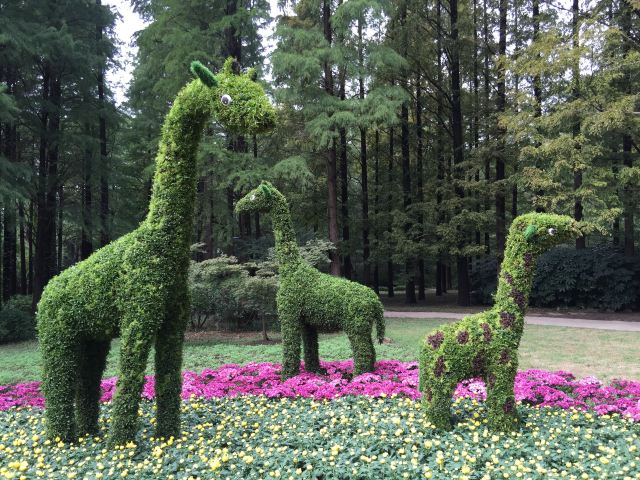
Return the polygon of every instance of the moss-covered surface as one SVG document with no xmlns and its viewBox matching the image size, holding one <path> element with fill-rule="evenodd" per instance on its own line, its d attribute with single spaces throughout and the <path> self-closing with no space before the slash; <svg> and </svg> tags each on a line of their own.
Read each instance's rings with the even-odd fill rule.
<svg viewBox="0 0 640 480">
<path fill-rule="evenodd" d="M 38 306 L 38 330 L 43 360 L 43 389 L 46 399 L 47 435 L 69 441 L 98 429 L 98 389 L 111 338 L 121 336 L 119 379 L 112 414 L 111 443 L 120 444 L 134 437 L 138 426 L 138 408 L 148 354 L 154 341 L 157 385 L 157 430 L 159 435 L 175 435 L 179 432 L 182 344 L 189 313 L 187 278 L 190 255 L 189 251 L 196 187 L 196 151 L 205 122 L 215 113 L 233 130 L 246 129 L 250 134 L 272 126 L 274 113 L 261 87 L 247 75 L 233 75 L 229 69 L 216 76 L 195 61 L 191 70 L 200 79 L 193 80 L 178 93 L 163 126 L 148 216 L 137 229 L 97 251 L 87 259 L 67 269 L 48 283 Z M 245 92 L 227 105 L 220 101 L 222 91 Z M 254 112 L 245 119 L 238 116 L 249 111 Z"/>
<path fill-rule="evenodd" d="M 277 296 L 278 313 L 281 324 L 283 347 L 283 379 L 298 375 L 301 349 L 301 341 L 304 347 L 304 358 L 307 371 L 316 371 L 320 369 L 318 350 L 318 333 L 345 331 L 353 350 L 355 374 L 372 371 L 376 356 L 372 340 L 372 327 L 376 326 L 378 342 L 383 342 L 385 326 L 382 305 L 374 291 L 364 285 L 320 272 L 302 259 L 298 247 L 286 198 L 270 183 L 265 182 L 250 192 L 237 203 L 236 212 L 259 211 L 271 215 L 275 236 L 277 261 L 279 266 L 280 284 Z"/>
<path fill-rule="evenodd" d="M 510 229 L 493 308 L 482 313 L 468 316 L 462 320 L 439 329 L 423 338 L 419 359 L 420 365 L 420 389 L 423 394 L 423 404 L 428 418 L 439 428 L 451 429 L 450 403 L 453 391 L 461 380 L 474 377 L 483 377 L 488 387 L 487 405 L 489 426 L 495 430 L 509 431 L 519 429 L 519 418 L 515 403 L 513 390 L 514 380 L 518 367 L 518 349 L 523 331 L 525 315 L 537 256 L 552 246 L 570 241 L 580 234 L 575 221 L 567 216 L 542 213 L 530 213 L 516 217 Z"/>
</svg>

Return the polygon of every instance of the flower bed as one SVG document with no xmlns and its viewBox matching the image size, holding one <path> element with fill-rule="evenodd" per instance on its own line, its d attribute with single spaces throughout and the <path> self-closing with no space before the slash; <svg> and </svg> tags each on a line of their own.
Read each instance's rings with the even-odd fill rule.
<svg viewBox="0 0 640 480">
<path fill-rule="evenodd" d="M 174 440 L 152 438 L 155 409 L 151 402 L 142 402 L 141 429 L 135 442 L 120 449 L 106 449 L 104 439 L 111 417 L 111 404 L 102 405 L 99 437 L 84 438 L 74 445 L 45 441 L 43 409 L 24 407 L 0 412 L 0 478 L 87 479 L 219 479 L 291 479 L 353 480 L 420 478 L 471 480 L 507 478 L 547 479 L 563 478 L 574 479 L 640 479 L 639 445 L 637 424 L 619 417 L 578 411 L 534 408 L 524 405 L 519 408 L 526 426 L 519 434 L 497 434 L 488 430 L 485 423 L 486 413 L 483 403 L 472 399 L 456 399 L 453 410 L 458 423 L 452 432 L 437 431 L 427 422 L 417 401 L 408 397 L 378 398 L 367 396 L 348 396 L 327 400 L 307 398 L 271 398 L 250 395 L 231 398 L 195 399 L 182 403 L 183 435 Z"/>
<path fill-rule="evenodd" d="M 322 362 L 326 375 L 303 373 L 284 382 L 280 381 L 278 364 L 266 363 L 253 363 L 245 365 L 224 365 L 214 370 L 206 369 L 199 373 L 185 371 L 182 395 L 185 400 L 193 397 L 205 399 L 249 395 L 263 395 L 267 397 L 301 397 L 319 400 L 356 395 L 374 397 L 402 396 L 417 400 L 420 395 L 417 389 L 418 369 L 416 362 L 403 362 L 392 360 L 377 361 L 375 373 L 365 374 L 351 379 L 353 366 L 352 361 Z M 577 379 L 568 372 L 552 372 L 537 370 L 526 370 L 518 373 L 515 384 L 516 400 L 527 405 L 568 409 L 590 410 L 598 414 L 618 413 L 640 422 L 640 381 L 617 380 L 607 385 L 592 377 Z M 0 411 L 16 406 L 42 407 L 44 403 L 37 381 L 10 386 L 0 386 Z M 461 383 L 456 390 L 455 396 L 484 400 L 487 391 L 482 380 L 474 379 Z M 116 378 L 110 378 L 102 382 L 102 401 L 109 402 L 115 390 Z M 143 398 L 152 399 L 154 395 L 154 376 L 148 376 L 143 391 Z"/>
</svg>

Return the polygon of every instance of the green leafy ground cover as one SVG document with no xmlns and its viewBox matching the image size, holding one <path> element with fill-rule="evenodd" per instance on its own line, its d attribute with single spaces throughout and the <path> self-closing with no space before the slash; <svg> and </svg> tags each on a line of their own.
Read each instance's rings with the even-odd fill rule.
<svg viewBox="0 0 640 480">
<path fill-rule="evenodd" d="M 550 370 L 567 370 L 579 377 L 593 375 L 605 381 L 615 378 L 640 379 L 640 364 L 637 360 L 637 347 L 640 343 L 640 333 L 608 331 L 547 326 L 526 325 L 519 353 L 520 369 L 536 368 Z M 215 368 L 226 363 L 242 364 L 254 361 L 281 362 L 282 349 L 279 343 L 260 344 L 260 333 L 238 335 L 232 334 L 189 335 L 184 349 L 184 369 L 198 371 L 207 368 Z M 448 320 L 414 319 L 387 319 L 386 343 L 376 346 L 378 359 L 395 359 L 414 362 L 417 358 L 418 344 L 422 336 Z M 40 379 L 40 357 L 36 342 L 25 342 L 0 346 L 0 385 L 36 380 Z M 320 336 L 320 355 L 322 360 L 337 360 L 351 358 L 352 353 L 347 339 L 342 334 Z M 109 357 L 106 377 L 114 376 L 116 372 L 119 345 L 116 339 Z M 154 373 L 150 362 L 147 373 Z M 278 339 L 278 334 L 270 334 L 270 338 Z"/>
<path fill-rule="evenodd" d="M 222 478 L 245 479 L 378 479 L 425 478 L 483 480 L 503 478 L 640 479 L 639 438 L 637 426 L 616 417 L 598 417 L 582 412 L 521 407 L 520 411 L 526 424 L 521 433 L 495 434 L 486 428 L 486 412 L 483 406 L 469 400 L 455 402 L 454 413 L 459 422 L 453 432 L 436 431 L 425 419 L 418 402 L 405 398 L 374 399 L 367 397 L 346 397 L 325 402 L 306 399 L 269 399 L 265 397 L 240 397 L 183 403 L 183 435 L 174 440 L 152 438 L 154 409 L 151 402 L 142 403 L 142 428 L 135 442 L 122 448 L 106 450 L 103 438 L 110 422 L 111 405 L 103 406 L 100 436 L 69 445 L 44 440 L 43 413 L 39 410 L 22 409 L 0 413 L 0 474 L 6 478 L 87 479 L 199 479 Z"/>
</svg>

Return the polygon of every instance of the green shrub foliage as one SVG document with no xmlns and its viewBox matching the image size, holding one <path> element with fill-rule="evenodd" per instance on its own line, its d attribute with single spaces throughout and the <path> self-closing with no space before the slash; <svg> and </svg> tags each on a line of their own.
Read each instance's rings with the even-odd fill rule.
<svg viewBox="0 0 640 480">
<path fill-rule="evenodd" d="M 611 311 L 616 311 L 637 307 L 640 302 L 640 259 L 636 257 L 626 257 L 621 249 L 606 244 L 578 250 L 565 246 L 556 247 L 540 256 L 537 265 L 530 300 L 530 306 L 553 308 L 562 307 L 590 308 Z M 472 285 L 477 302 L 490 304 L 497 287 L 497 265 L 494 258 L 477 263 L 472 275 Z"/>
<path fill-rule="evenodd" d="M 0 344 L 3 343 L 31 340 L 35 338 L 35 318 L 31 310 L 31 297 L 27 295 L 16 295 L 5 304 L 0 311 Z"/>
<path fill-rule="evenodd" d="M 255 328 L 258 323 L 268 324 L 277 318 L 275 300 L 278 282 L 274 271 L 268 268 L 263 268 L 261 263 L 239 264 L 235 257 L 225 255 L 200 262 L 192 262 L 189 275 L 189 286 L 191 294 L 191 328 L 202 329 L 207 324 L 212 324 L 218 329 L 246 329 Z"/>
<path fill-rule="evenodd" d="M 453 392 L 457 384 L 462 380 L 474 377 L 483 377 L 487 385 L 487 404 L 489 425 L 493 430 L 507 431 L 519 429 L 519 418 L 516 408 L 513 389 L 518 363 L 517 351 L 524 326 L 524 317 L 530 295 L 537 258 L 541 253 L 558 244 L 565 243 L 580 235 L 577 225 L 570 217 L 543 213 L 529 213 L 516 218 L 511 225 L 493 308 L 484 312 L 466 317 L 460 321 L 446 326 L 426 336 L 422 343 L 419 357 L 420 371 L 420 387 L 424 409 L 430 421 L 438 428 L 451 429 L 450 405 Z"/>
<path fill-rule="evenodd" d="M 379 343 L 383 342 L 385 326 L 382 305 L 374 291 L 361 284 L 320 272 L 303 259 L 298 247 L 286 198 L 270 183 L 264 181 L 259 187 L 250 192 L 237 203 L 236 212 L 260 211 L 271 215 L 274 231 L 280 284 L 277 296 L 277 305 L 283 341 L 283 361 L 282 374 L 283 380 L 299 374 L 300 346 L 303 342 L 305 367 L 307 371 L 320 371 L 318 348 L 318 333 L 344 331 L 349 338 L 354 356 L 354 375 L 374 370 L 375 352 L 372 340 L 372 329 L 375 323 Z"/>
<path fill-rule="evenodd" d="M 204 125 L 214 113 L 225 126 L 235 131 L 255 133 L 271 127 L 275 114 L 262 89 L 248 74 L 234 75 L 228 69 L 215 76 L 201 64 L 194 62 L 191 71 L 199 78 L 192 81 L 179 92 L 166 118 L 163 126 L 148 216 L 137 229 L 97 251 L 87 259 L 67 269 L 49 282 L 38 305 L 38 331 L 43 359 L 43 389 L 46 400 L 46 424 L 48 437 L 72 441 L 79 434 L 97 432 L 101 377 L 112 337 L 121 336 L 119 375 L 113 409 L 110 444 L 121 444 L 134 438 L 138 422 L 138 408 L 150 346 L 155 342 L 155 357 L 158 436 L 175 436 L 179 434 L 182 348 L 184 333 L 189 317 L 189 295 L 187 284 L 196 182 L 196 152 Z"/>
</svg>

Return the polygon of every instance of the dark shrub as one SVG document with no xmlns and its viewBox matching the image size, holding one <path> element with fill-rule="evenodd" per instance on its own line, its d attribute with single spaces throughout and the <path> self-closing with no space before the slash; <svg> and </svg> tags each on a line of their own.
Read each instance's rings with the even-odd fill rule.
<svg viewBox="0 0 640 480">
<path fill-rule="evenodd" d="M 567 246 L 557 247 L 539 257 L 530 302 L 532 306 L 552 308 L 561 307 L 575 307 L 614 311 L 638 307 L 639 301 L 638 293 L 640 286 L 640 259 L 633 257 L 625 257 L 620 249 L 609 246 L 602 245 L 580 250 Z M 492 257 L 477 262 L 471 276 L 475 301 L 485 304 L 491 304 L 496 287 L 496 261 Z"/>
<path fill-rule="evenodd" d="M 19 295 L 13 297 L 5 304 L 0 312 L 0 343 L 7 343 L 35 339 L 35 318 L 31 311 L 31 296 Z"/>
</svg>

